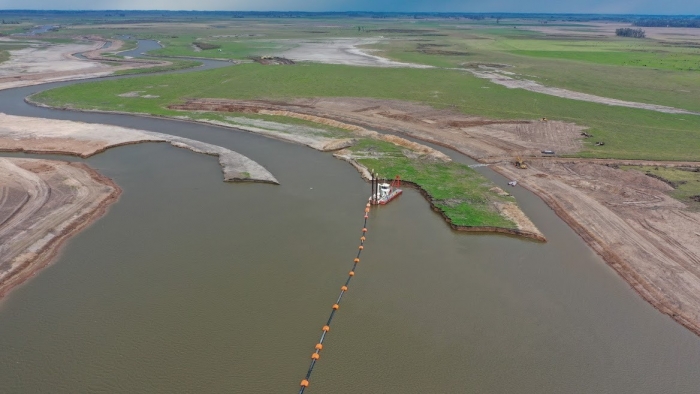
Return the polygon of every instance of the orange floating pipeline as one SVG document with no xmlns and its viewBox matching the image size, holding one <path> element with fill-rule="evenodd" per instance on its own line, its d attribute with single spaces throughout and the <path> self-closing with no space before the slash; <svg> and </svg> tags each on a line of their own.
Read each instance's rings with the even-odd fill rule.
<svg viewBox="0 0 700 394">
<path fill-rule="evenodd" d="M 357 255 L 353 261 L 353 268 L 349 271 L 347 280 L 343 286 L 341 286 L 341 292 L 335 304 L 333 304 L 331 313 L 326 324 L 322 328 L 322 333 L 319 341 L 315 346 L 315 351 L 311 356 L 311 362 L 305 378 L 301 381 L 300 386 L 299 394 L 303 394 L 306 387 L 308 387 L 310 377 L 316 363 L 320 358 L 320 352 L 323 348 L 323 343 L 330 329 L 331 322 L 335 314 L 339 309 L 342 298 L 344 294 L 348 289 L 349 282 L 355 274 L 356 265 L 360 262 L 360 255 L 364 248 L 363 244 L 366 240 L 365 234 L 368 232 L 367 225 L 368 214 L 370 210 L 371 204 L 367 202 L 364 217 L 364 224 L 362 230 L 361 243 Z"/>
</svg>

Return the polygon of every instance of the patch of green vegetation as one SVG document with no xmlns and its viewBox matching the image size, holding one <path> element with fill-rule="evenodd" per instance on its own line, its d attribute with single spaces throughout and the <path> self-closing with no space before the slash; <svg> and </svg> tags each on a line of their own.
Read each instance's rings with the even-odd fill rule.
<svg viewBox="0 0 700 394">
<path fill-rule="evenodd" d="M 9 52 L 8 52 L 4 50 L 0 50 L 0 63 L 2 63 L 10 59 L 10 57 Z"/>
<path fill-rule="evenodd" d="M 280 44 L 256 40 L 235 41 L 229 38 L 208 38 L 206 43 L 199 41 L 197 37 L 188 35 L 161 39 L 164 48 L 148 52 L 151 55 L 161 56 L 186 57 L 195 57 L 229 59 L 244 59 L 256 55 L 264 55 L 271 51 L 277 51 L 284 47 Z M 201 45 L 193 44 L 206 44 L 204 49 Z"/>
<path fill-rule="evenodd" d="M 605 158 L 670 160 L 700 160 L 700 151 L 696 142 L 700 139 L 700 116 L 671 114 L 564 99 L 518 89 L 508 89 L 477 78 L 464 71 L 439 69 L 375 68 L 314 64 L 299 64 L 293 67 L 271 67 L 254 64 L 243 64 L 238 66 L 205 71 L 195 74 L 176 74 L 80 84 L 46 91 L 34 96 L 36 100 L 52 105 L 80 108 L 127 111 L 172 116 L 180 114 L 168 109 L 167 105 L 181 102 L 186 98 L 278 99 L 302 97 L 362 97 L 416 101 L 440 108 L 448 108 L 468 114 L 500 119 L 537 119 L 543 117 L 571 122 L 588 127 L 595 138 L 588 141 L 579 156 Z M 143 89 L 144 86 L 155 86 L 147 92 L 160 98 L 151 99 L 117 97 L 122 93 Z M 604 146 L 594 147 L 594 141 L 604 141 Z"/>
<path fill-rule="evenodd" d="M 519 50 L 511 52 L 518 55 L 559 59 L 563 59 L 610 65 L 626 66 L 649 67 L 657 69 L 687 71 L 696 71 L 700 70 L 700 58 L 697 54 L 679 53 L 667 53 L 651 51 L 628 52 L 614 51 L 567 51 Z"/>
<path fill-rule="evenodd" d="M 191 68 L 199 66 L 203 63 L 200 62 L 187 60 L 173 60 L 171 65 L 165 66 L 160 66 L 148 68 L 144 68 L 123 70 L 119 70 L 114 73 L 114 75 L 127 75 L 138 74 L 155 73 L 160 72 L 177 70 Z"/>
<path fill-rule="evenodd" d="M 637 170 L 664 181 L 675 189 L 667 194 L 688 205 L 689 209 L 700 211 L 700 169 L 696 168 L 680 168 L 649 166 L 620 166 L 625 170 Z"/>
<path fill-rule="evenodd" d="M 513 197 L 503 197 L 490 190 L 494 185 L 480 174 L 467 166 L 459 163 L 451 162 L 446 163 L 417 158 L 409 158 L 402 154 L 402 148 L 387 142 L 368 139 L 363 139 L 350 149 L 360 156 L 365 152 L 368 156 L 373 155 L 377 158 L 361 158 L 356 161 L 368 168 L 373 169 L 382 176 L 391 179 L 398 175 L 404 180 L 417 184 L 430 195 L 433 204 L 445 214 L 455 226 L 488 226 L 510 228 L 515 228 L 515 224 L 499 214 L 494 205 L 494 201 L 514 201 Z"/>
</svg>

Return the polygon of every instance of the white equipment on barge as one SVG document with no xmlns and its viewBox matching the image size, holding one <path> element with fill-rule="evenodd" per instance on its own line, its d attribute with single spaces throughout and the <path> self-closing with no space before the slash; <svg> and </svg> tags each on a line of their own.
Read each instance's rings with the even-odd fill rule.
<svg viewBox="0 0 700 394">
<path fill-rule="evenodd" d="M 397 175 L 394 180 L 390 184 L 386 182 L 380 182 L 380 180 L 373 175 L 372 184 L 372 193 L 369 200 L 372 205 L 384 205 L 400 195 L 403 190 L 399 188 L 401 182 L 400 177 Z"/>
</svg>

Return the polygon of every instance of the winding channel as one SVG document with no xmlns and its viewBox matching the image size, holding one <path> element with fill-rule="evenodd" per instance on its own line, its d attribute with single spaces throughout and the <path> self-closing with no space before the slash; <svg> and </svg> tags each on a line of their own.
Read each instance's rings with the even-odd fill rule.
<svg viewBox="0 0 700 394">
<path fill-rule="evenodd" d="M 56 262 L 0 302 L 0 380 L 4 392 L 147 392 L 151 393 L 204 392 L 278 393 L 296 391 L 323 320 L 328 314 L 357 243 L 358 218 L 369 190 L 353 168 L 325 153 L 247 133 L 200 124 L 124 115 L 71 112 L 32 107 L 22 102 L 26 95 L 83 80 L 0 91 L 0 110 L 7 114 L 108 124 L 170 134 L 219 145 L 244 154 L 269 169 L 282 185 L 223 183 L 216 159 L 161 144 L 140 144 L 111 149 L 86 160 L 63 156 L 10 154 L 0 155 L 81 160 L 116 181 L 125 191 L 106 216 L 68 242 Z M 307 393 L 357 393 L 357 387 L 375 393 L 696 393 L 700 383 L 700 339 L 643 301 L 538 198 L 524 189 L 512 189 L 520 205 L 550 240 L 545 244 L 499 235 L 453 233 L 417 191 L 407 190 L 398 201 L 373 212 L 361 272 L 343 304 Z M 507 181 L 487 168 L 477 169 L 502 186 Z M 471 162 L 454 152 L 439 148 L 457 160 Z M 206 61 L 208 67 L 220 66 L 219 62 Z M 142 41 L 138 53 L 149 50 Z"/>
</svg>

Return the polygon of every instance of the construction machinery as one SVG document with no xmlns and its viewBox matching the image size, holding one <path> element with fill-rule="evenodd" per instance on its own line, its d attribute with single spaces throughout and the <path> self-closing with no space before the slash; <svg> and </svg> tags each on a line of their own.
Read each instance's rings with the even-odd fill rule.
<svg viewBox="0 0 700 394">
<path fill-rule="evenodd" d="M 515 160 L 514 164 L 516 168 L 524 169 L 528 169 L 527 164 L 525 164 L 521 157 L 519 157 L 519 156 L 515 158 Z"/>
</svg>

